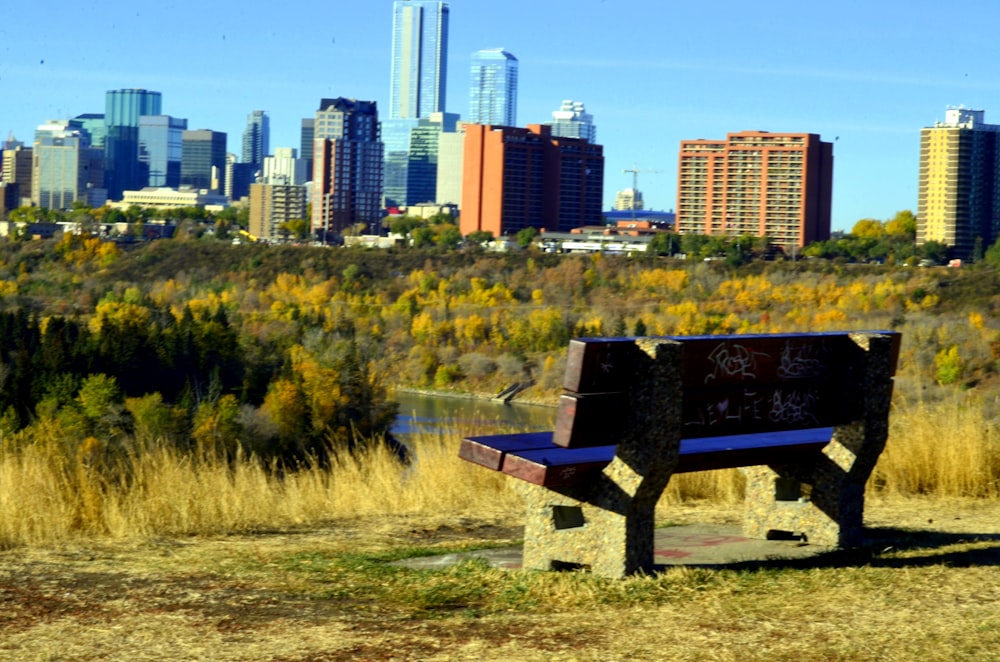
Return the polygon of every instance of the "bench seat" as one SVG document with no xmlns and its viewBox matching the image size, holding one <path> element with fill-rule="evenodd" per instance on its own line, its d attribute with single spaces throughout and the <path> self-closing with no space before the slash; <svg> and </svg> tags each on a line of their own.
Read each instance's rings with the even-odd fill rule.
<svg viewBox="0 0 1000 662">
<path fill-rule="evenodd" d="M 533 432 L 529 433 L 468 437 L 462 441 L 459 455 L 467 460 L 541 486 L 550 487 L 565 487 L 585 482 L 601 471 L 615 457 L 616 445 L 610 445 L 575 448 L 567 448 L 553 444 L 553 432 Z M 833 433 L 832 426 L 797 430 L 681 439 L 679 461 L 674 473 L 679 473 L 760 465 L 778 465 L 792 461 L 800 461 L 809 454 L 818 452 L 829 443 Z"/>
</svg>

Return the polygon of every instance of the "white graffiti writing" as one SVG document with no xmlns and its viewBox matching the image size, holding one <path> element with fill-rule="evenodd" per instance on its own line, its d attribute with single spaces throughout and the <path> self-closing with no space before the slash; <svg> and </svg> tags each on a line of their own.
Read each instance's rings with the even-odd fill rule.
<svg viewBox="0 0 1000 662">
<path fill-rule="evenodd" d="M 727 424 L 742 424 L 757 421 L 766 420 L 769 402 L 767 398 L 754 392 L 745 392 L 739 396 L 728 398 L 715 402 L 705 403 L 689 414 L 689 418 L 685 421 L 686 426 L 708 427 Z"/>
<path fill-rule="evenodd" d="M 779 423 L 802 424 L 817 424 L 818 422 L 815 414 L 817 405 L 817 397 L 812 393 L 805 391 L 786 391 L 776 390 L 773 396 L 771 409 L 768 416 L 770 420 Z"/>
<path fill-rule="evenodd" d="M 787 379 L 817 376 L 822 370 L 822 361 L 812 356 L 815 352 L 815 346 L 807 345 L 794 346 L 790 340 L 785 346 L 781 354 L 778 370 L 778 376 L 783 379 Z"/>
<path fill-rule="evenodd" d="M 713 370 L 705 377 L 705 384 L 717 378 L 738 377 L 743 380 L 750 381 L 756 379 L 758 357 L 767 357 L 768 355 L 754 351 L 744 345 L 720 343 L 707 357 L 713 364 Z"/>
</svg>

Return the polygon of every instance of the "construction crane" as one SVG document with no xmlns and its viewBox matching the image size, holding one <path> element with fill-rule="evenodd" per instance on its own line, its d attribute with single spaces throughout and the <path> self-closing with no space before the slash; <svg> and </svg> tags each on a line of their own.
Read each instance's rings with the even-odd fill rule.
<svg viewBox="0 0 1000 662">
<path fill-rule="evenodd" d="M 635 222 L 635 213 L 636 209 L 635 198 L 638 191 L 637 183 L 639 173 L 646 173 L 650 174 L 659 173 L 659 170 L 652 170 L 644 169 L 640 170 L 634 163 L 632 169 L 624 169 L 622 173 L 632 173 L 633 183 L 632 189 L 633 197 L 631 206 L 632 216 L 632 221 Z"/>
</svg>

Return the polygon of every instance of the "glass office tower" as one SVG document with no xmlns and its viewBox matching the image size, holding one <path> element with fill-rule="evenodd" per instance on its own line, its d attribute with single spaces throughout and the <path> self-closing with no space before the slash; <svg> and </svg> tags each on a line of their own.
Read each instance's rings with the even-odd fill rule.
<svg viewBox="0 0 1000 662">
<path fill-rule="evenodd" d="M 109 90 L 106 95 L 105 117 L 106 133 L 104 145 L 105 155 L 105 179 L 109 199 L 121 200 L 123 190 L 134 190 L 142 187 L 139 163 L 139 117 L 146 115 L 160 115 L 162 103 L 161 93 L 142 89 Z"/>
<path fill-rule="evenodd" d="M 479 50 L 472 55 L 469 123 L 509 126 L 516 126 L 516 113 L 518 70 L 518 59 L 502 49 Z"/>
<path fill-rule="evenodd" d="M 138 133 L 139 147 L 140 179 L 143 186 L 176 188 L 180 186 L 182 150 L 182 136 L 187 127 L 187 120 L 164 115 L 140 116 Z"/>
<path fill-rule="evenodd" d="M 394 4 L 392 58 L 389 118 L 426 118 L 433 112 L 444 112 L 447 72 L 447 51 L 449 11 L 447 3 L 416 0 L 397 0 Z"/>
<path fill-rule="evenodd" d="M 252 165 L 252 172 L 262 171 L 264 157 L 269 155 L 269 136 L 270 132 L 269 117 L 266 111 L 256 110 L 249 114 L 246 127 L 242 137 L 242 163 Z"/>
</svg>

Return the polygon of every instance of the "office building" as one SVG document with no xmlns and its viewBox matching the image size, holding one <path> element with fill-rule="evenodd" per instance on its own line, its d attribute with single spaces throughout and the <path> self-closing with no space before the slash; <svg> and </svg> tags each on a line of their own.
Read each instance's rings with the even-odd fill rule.
<svg viewBox="0 0 1000 662">
<path fill-rule="evenodd" d="M 462 193 L 465 129 L 465 122 L 458 121 L 454 132 L 441 132 L 438 137 L 438 157 L 435 201 L 440 204 L 457 206 L 461 203 Z"/>
<path fill-rule="evenodd" d="M 518 59 L 503 49 L 489 49 L 476 52 L 472 55 L 470 94 L 470 110 L 467 120 L 471 123 L 507 126 L 516 126 L 517 87 L 518 79 Z"/>
<path fill-rule="evenodd" d="M 246 198 L 249 194 L 251 184 L 256 182 L 261 169 L 257 168 L 251 163 L 240 162 L 235 154 L 227 153 L 226 158 L 223 192 L 227 199 L 234 202 Z"/>
<path fill-rule="evenodd" d="M 295 220 L 305 219 L 306 209 L 306 187 L 297 185 L 256 183 L 250 187 L 249 216 L 249 233 L 257 238 L 277 240 L 283 238 L 282 224 Z"/>
<path fill-rule="evenodd" d="M 300 157 L 306 161 L 306 167 L 309 179 L 311 180 L 313 169 L 313 157 L 315 126 L 315 118 L 304 118 L 301 120 L 300 133 L 300 142 L 299 153 Z"/>
<path fill-rule="evenodd" d="M 44 124 L 38 126 L 35 131 L 34 138 L 35 143 L 46 137 L 66 137 L 71 136 L 83 138 L 86 146 L 91 146 L 89 134 L 83 130 L 82 124 L 79 120 L 49 120 Z"/>
<path fill-rule="evenodd" d="M 144 187 L 170 187 L 175 188 L 180 186 L 182 156 L 182 141 L 183 133 L 187 128 L 187 120 L 166 115 L 144 115 L 139 118 L 138 137 L 139 150 L 138 155 L 140 167 L 140 181 Z"/>
<path fill-rule="evenodd" d="M 637 189 L 630 188 L 617 192 L 615 203 L 613 208 L 620 211 L 625 210 L 642 210 L 644 207 L 642 193 Z"/>
<path fill-rule="evenodd" d="M 242 137 L 242 164 L 252 164 L 252 171 L 261 171 L 263 167 L 263 159 L 270 154 L 269 144 L 270 126 L 269 117 L 266 111 L 256 110 L 249 114 L 246 127 Z"/>
<path fill-rule="evenodd" d="M 375 102 L 343 98 L 322 99 L 315 118 L 314 159 L 311 228 L 324 243 L 347 228 L 358 224 L 366 226 L 369 232 L 378 232 L 381 219 L 383 145 L 381 141 L 377 107 Z"/>
<path fill-rule="evenodd" d="M 17 184 L 17 193 L 20 197 L 17 206 L 31 205 L 33 158 L 33 148 L 19 145 L 15 147 L 8 146 L 3 152 L 2 179 L 5 183 Z"/>
<path fill-rule="evenodd" d="M 92 147 L 104 148 L 105 140 L 107 129 L 105 121 L 105 115 L 96 113 L 85 113 L 77 116 L 73 119 L 79 122 L 81 127 L 87 132 L 90 138 L 90 143 Z"/>
<path fill-rule="evenodd" d="M 31 197 L 34 204 L 41 208 L 61 210 L 69 209 L 74 202 L 82 202 L 93 207 L 102 206 L 108 197 L 104 188 L 103 153 L 100 149 L 90 147 L 88 137 L 78 130 L 69 129 L 61 133 L 45 131 L 36 141 L 33 148 L 32 184 Z"/>
<path fill-rule="evenodd" d="M 551 134 L 557 137 L 578 138 L 592 143 L 596 142 L 596 128 L 593 122 L 593 116 L 586 112 L 584 103 L 570 100 L 564 100 L 560 108 L 552 113 L 553 120 L 547 124 L 551 129 Z"/>
<path fill-rule="evenodd" d="M 832 143 L 822 142 L 817 134 L 750 131 L 728 134 L 726 140 L 684 140 L 680 146 L 676 222 L 678 232 L 715 235 L 767 237 L 776 243 L 788 247 L 802 247 L 811 242 L 829 239 L 830 233 L 833 158 Z"/>
<path fill-rule="evenodd" d="M 444 112 L 445 106 L 449 9 L 447 3 L 416 0 L 395 0 L 393 7 L 393 31 L 391 61 L 391 83 L 388 115 L 390 119 L 409 118 L 426 118 L 433 112 Z"/>
<path fill-rule="evenodd" d="M 463 236 L 475 231 L 489 231 L 496 237 L 511 235 L 526 227 L 563 232 L 587 225 L 598 225 L 603 223 L 602 204 L 604 160 L 602 146 L 580 139 L 554 137 L 546 125 L 530 125 L 526 128 L 465 124 L 462 197 L 460 227 Z"/>
<path fill-rule="evenodd" d="M 211 211 L 220 211 L 228 207 L 228 201 L 223 194 L 205 189 L 197 189 L 185 187 L 178 189 L 168 188 L 146 187 L 140 190 L 123 192 L 122 201 L 108 203 L 109 207 L 122 210 L 135 206 L 148 209 L 174 209 L 182 207 L 201 207 Z"/>
<path fill-rule="evenodd" d="M 7 213 L 21 206 L 20 202 L 21 198 L 19 185 L 4 181 L 0 181 L 0 220 L 4 220 Z"/>
<path fill-rule="evenodd" d="M 444 135 L 455 133 L 459 115 L 451 113 L 431 113 L 429 118 L 419 120 L 417 126 L 411 131 L 407 173 L 406 206 L 419 204 L 436 202 L 440 139 Z"/>
<path fill-rule="evenodd" d="M 123 190 L 132 190 L 143 187 L 139 162 L 139 118 L 144 115 L 161 115 L 162 93 L 140 89 L 122 89 L 107 91 L 104 117 L 106 130 L 104 142 L 106 183 L 110 200 L 120 200 Z"/>
<path fill-rule="evenodd" d="M 383 189 L 386 207 L 404 207 L 436 200 L 439 140 L 442 135 L 455 132 L 458 119 L 458 114 L 434 112 L 428 118 L 387 120 L 382 123 L 382 138 L 384 145 Z"/>
<path fill-rule="evenodd" d="M 1000 234 L 1000 126 L 984 123 L 984 111 L 959 108 L 946 109 L 945 120 L 921 130 L 917 225 L 916 241 L 918 245 L 933 241 L 950 246 L 955 257 L 967 259 L 993 244 Z"/>
<path fill-rule="evenodd" d="M 296 149 L 288 147 L 279 147 L 274 150 L 274 155 L 265 157 L 263 167 L 262 183 L 269 184 L 296 185 L 302 185 L 310 181 L 310 175 L 307 169 L 307 159 L 298 158 Z"/>
<path fill-rule="evenodd" d="M 389 119 L 381 121 L 381 138 L 384 147 L 383 182 L 384 206 L 388 208 L 408 205 L 408 193 L 407 195 L 411 132 L 419 124 L 419 118 L 404 118 Z"/>
<path fill-rule="evenodd" d="M 224 193 L 225 189 L 226 151 L 227 133 L 204 129 L 186 130 L 182 132 L 181 185 Z"/>
</svg>

